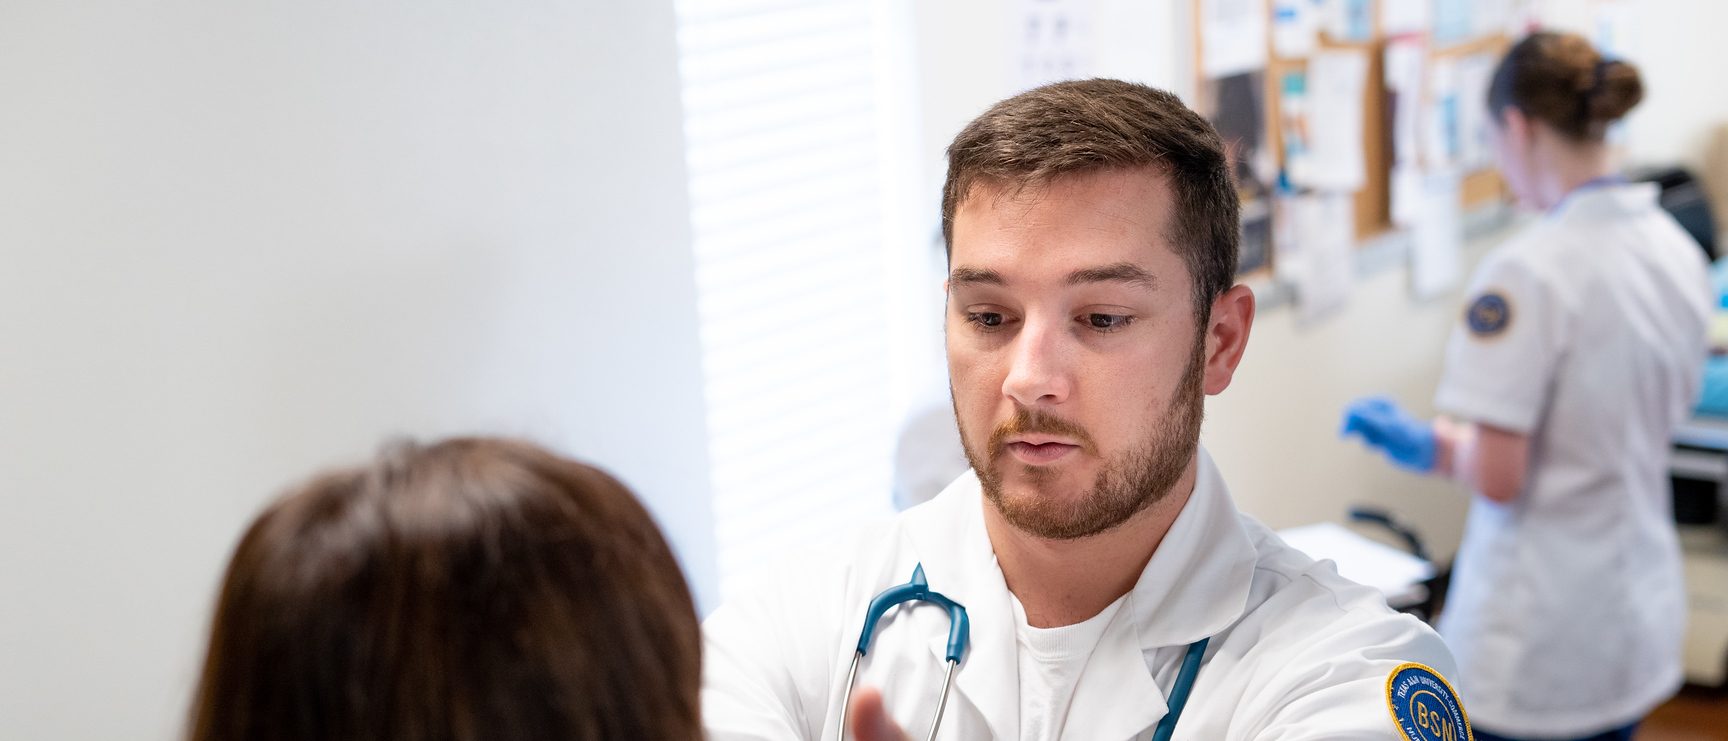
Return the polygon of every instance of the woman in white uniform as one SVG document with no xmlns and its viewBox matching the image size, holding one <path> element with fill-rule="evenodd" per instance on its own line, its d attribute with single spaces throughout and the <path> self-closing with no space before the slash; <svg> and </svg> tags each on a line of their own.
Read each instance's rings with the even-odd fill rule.
<svg viewBox="0 0 1728 741">
<path fill-rule="evenodd" d="M 1470 703 L 1476 739 L 1625 739 L 1642 717 L 1679 687 L 1685 598 L 1667 474 L 1670 434 L 1685 417 L 1698 391 L 1711 298 L 1702 251 L 1658 205 L 1656 185 L 1627 183 L 1613 174 L 1605 130 L 1641 101 L 1643 88 L 1635 67 L 1603 56 L 1579 36 L 1539 32 L 1516 45 L 1497 68 L 1489 93 L 1500 170 L 1521 204 L 1544 213 L 1540 221 L 1484 259 L 1469 289 L 1468 307 L 1448 346 L 1435 406 L 1446 416 L 1431 422 L 1415 419 L 1384 398 L 1359 399 L 1345 411 L 1344 435 L 1356 434 L 1406 469 L 1459 480 L 1475 491 L 1440 630 L 1459 660 L 1459 690 Z"/>
</svg>

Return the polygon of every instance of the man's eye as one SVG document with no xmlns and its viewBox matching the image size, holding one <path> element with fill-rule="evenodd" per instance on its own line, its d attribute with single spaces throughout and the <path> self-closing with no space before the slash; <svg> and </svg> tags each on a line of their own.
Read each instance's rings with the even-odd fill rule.
<svg viewBox="0 0 1728 741">
<path fill-rule="evenodd" d="M 1116 315 L 1092 313 L 1081 317 L 1088 327 L 1097 330 L 1106 332 L 1119 330 L 1127 326 L 1133 321 L 1133 317 L 1125 315 Z"/>
<path fill-rule="evenodd" d="M 996 328 L 1003 324 L 1004 318 L 1002 314 L 993 312 L 967 312 L 967 321 L 982 328 Z"/>
</svg>

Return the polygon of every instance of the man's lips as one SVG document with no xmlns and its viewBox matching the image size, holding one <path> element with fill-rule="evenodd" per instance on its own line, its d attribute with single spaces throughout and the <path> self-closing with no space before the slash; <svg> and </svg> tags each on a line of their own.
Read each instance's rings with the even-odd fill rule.
<svg viewBox="0 0 1728 741">
<path fill-rule="evenodd" d="M 1020 434 L 1009 437 L 1006 441 L 1008 444 L 1021 443 L 1032 445 L 1057 444 L 1077 447 L 1078 443 L 1073 438 L 1050 434 Z"/>
<path fill-rule="evenodd" d="M 1007 450 L 1016 460 L 1028 465 L 1046 465 L 1055 463 L 1080 450 L 1078 445 L 1048 437 L 1048 442 L 1033 442 L 1034 437 L 1025 437 L 1010 441 L 1005 446 Z"/>
</svg>

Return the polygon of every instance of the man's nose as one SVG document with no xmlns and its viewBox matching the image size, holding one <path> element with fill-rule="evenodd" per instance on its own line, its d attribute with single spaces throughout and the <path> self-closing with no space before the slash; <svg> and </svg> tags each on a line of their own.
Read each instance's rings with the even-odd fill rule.
<svg viewBox="0 0 1728 741">
<path fill-rule="evenodd" d="M 1072 359 L 1072 348 L 1067 347 L 1065 329 L 1047 321 L 1037 322 L 1027 321 L 1010 344 L 1008 361 L 1009 367 L 1003 386 L 1003 394 L 1027 409 L 1065 402 L 1071 391 L 1071 381 L 1068 366 Z"/>
</svg>

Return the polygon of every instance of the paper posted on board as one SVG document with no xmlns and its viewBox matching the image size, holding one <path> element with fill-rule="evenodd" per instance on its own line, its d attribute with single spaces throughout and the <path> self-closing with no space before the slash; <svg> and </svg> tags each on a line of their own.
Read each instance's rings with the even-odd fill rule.
<svg viewBox="0 0 1728 741">
<path fill-rule="evenodd" d="M 1393 224 L 1400 227 L 1412 226 L 1419 210 L 1422 143 L 1420 137 L 1423 106 L 1422 101 L 1425 47 L 1419 37 L 1404 37 L 1388 42 L 1384 57 L 1384 82 L 1391 114 L 1392 163 L 1390 169 L 1390 216 Z"/>
<path fill-rule="evenodd" d="M 1441 295 L 1456 285 L 1462 274 L 1462 260 L 1463 234 L 1461 177 L 1454 171 L 1429 174 L 1422 178 L 1418 212 L 1411 234 L 1410 267 L 1411 289 L 1417 298 L 1425 299 Z"/>
<path fill-rule="evenodd" d="M 1381 17 L 1380 23 L 1383 33 L 1389 36 L 1426 33 L 1432 25 L 1432 8 L 1433 0 L 1382 0 Z"/>
<path fill-rule="evenodd" d="M 1085 77 L 1092 75 L 1091 51 L 1094 47 L 1092 0 L 1022 0 L 1018 26 L 1014 29 L 1016 48 L 1014 76 L 1022 90 L 1052 82 Z"/>
<path fill-rule="evenodd" d="M 1456 91 L 1458 98 L 1458 159 L 1467 172 L 1493 166 L 1489 128 L 1492 123 L 1487 103 L 1487 95 L 1498 59 L 1490 54 L 1473 54 L 1459 59 L 1455 69 Z"/>
<path fill-rule="evenodd" d="M 1373 0 L 1324 0 L 1321 12 L 1324 16 L 1323 25 L 1328 36 L 1335 41 L 1350 43 L 1362 43 L 1370 41 L 1373 37 L 1375 25 L 1375 12 Z"/>
<path fill-rule="evenodd" d="M 1218 78 L 1245 73 L 1263 68 L 1267 61 L 1267 14 L 1264 0 L 1201 0 L 1200 7 L 1202 56 L 1201 63 L 1203 75 L 1210 78 Z"/>
<path fill-rule="evenodd" d="M 1428 91 L 1426 109 L 1421 128 L 1423 143 L 1423 166 L 1433 170 L 1447 169 L 1458 165 L 1461 143 L 1460 110 L 1462 98 L 1458 83 L 1457 62 L 1450 58 L 1434 59 L 1428 70 Z"/>
<path fill-rule="evenodd" d="M 1365 183 L 1364 127 L 1365 123 L 1365 91 L 1368 68 L 1367 53 L 1357 50 L 1333 50 L 1318 53 L 1310 59 L 1306 76 L 1306 108 L 1309 116 L 1308 167 L 1289 172 L 1295 186 L 1332 191 L 1356 191 Z"/>
<path fill-rule="evenodd" d="M 1279 198 L 1278 238 L 1274 268 L 1279 279 L 1293 287 L 1298 322 L 1309 323 L 1343 306 L 1348 300 L 1354 281 L 1354 206 L 1352 196 L 1340 193 L 1306 193 L 1287 195 Z"/>
<path fill-rule="evenodd" d="M 1272 15 L 1272 35 L 1274 52 L 1278 57 L 1286 59 L 1300 59 L 1308 57 L 1317 50 L 1322 19 L 1323 6 L 1316 0 L 1273 0 Z"/>
</svg>

